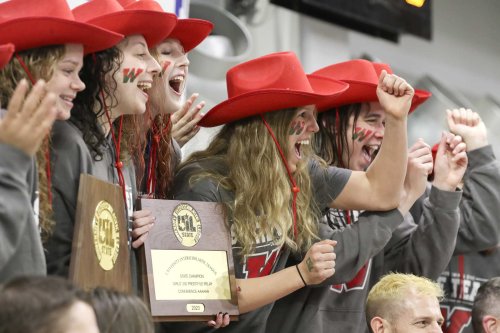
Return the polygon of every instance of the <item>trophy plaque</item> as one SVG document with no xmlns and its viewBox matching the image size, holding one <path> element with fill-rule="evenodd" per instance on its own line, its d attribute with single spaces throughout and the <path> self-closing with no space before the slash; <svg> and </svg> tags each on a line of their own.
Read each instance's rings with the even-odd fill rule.
<svg viewBox="0 0 500 333">
<path fill-rule="evenodd" d="M 210 321 L 219 312 L 228 313 L 232 321 L 237 321 L 239 314 L 230 234 L 225 224 L 225 216 L 219 203 L 150 199 L 140 199 L 141 209 L 150 210 L 156 218 L 155 226 L 150 230 L 140 254 L 140 266 L 144 300 L 149 306 L 155 321 Z"/>
<path fill-rule="evenodd" d="M 130 253 L 128 245 L 128 224 L 126 220 L 124 200 L 121 188 L 117 185 L 106 182 L 89 175 L 81 174 L 77 204 L 75 225 L 70 265 L 69 277 L 72 282 L 85 290 L 100 286 L 112 288 L 116 290 L 128 293 L 132 292 L 130 261 Z"/>
</svg>

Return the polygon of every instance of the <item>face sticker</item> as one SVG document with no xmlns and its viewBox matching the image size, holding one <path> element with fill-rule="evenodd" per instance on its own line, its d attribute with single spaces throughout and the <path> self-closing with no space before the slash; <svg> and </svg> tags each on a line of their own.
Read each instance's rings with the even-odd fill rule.
<svg viewBox="0 0 500 333">
<path fill-rule="evenodd" d="M 354 132 L 352 136 L 352 140 L 361 142 L 363 141 L 374 133 L 373 131 L 362 127 L 356 127 Z"/>
<path fill-rule="evenodd" d="M 299 135 L 303 132 L 305 127 L 305 123 L 304 121 L 300 121 L 294 120 L 291 124 L 290 126 L 289 135 Z"/>
<path fill-rule="evenodd" d="M 123 83 L 129 83 L 127 82 L 133 83 L 135 80 L 144 70 L 139 68 L 138 69 L 134 68 L 124 68 L 123 71 Z"/>
<path fill-rule="evenodd" d="M 171 63 L 170 61 L 164 61 L 161 66 L 162 68 L 159 76 L 162 77 L 164 74 L 166 70 L 167 70 Z"/>
</svg>

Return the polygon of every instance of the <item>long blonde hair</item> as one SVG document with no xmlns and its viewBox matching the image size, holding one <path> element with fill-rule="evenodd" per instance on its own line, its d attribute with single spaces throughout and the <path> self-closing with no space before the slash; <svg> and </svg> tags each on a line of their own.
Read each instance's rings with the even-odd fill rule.
<svg viewBox="0 0 500 333">
<path fill-rule="evenodd" d="M 277 245 L 285 244 L 294 251 L 306 251 L 317 238 L 317 220 L 320 211 L 312 198 L 311 184 L 307 166 L 308 156 L 304 156 L 293 175 L 300 190 L 297 199 L 297 221 L 298 233 L 296 238 L 293 233 L 292 198 L 292 186 L 277 147 L 260 117 L 251 117 L 246 119 L 225 125 L 206 150 L 194 154 L 181 166 L 207 158 L 217 158 L 226 162 L 229 171 L 227 175 L 211 170 L 206 170 L 193 176 L 190 183 L 205 177 L 214 178 L 223 188 L 234 193 L 234 202 L 224 203 L 231 213 L 234 235 L 242 247 L 242 255 L 250 254 L 254 250 L 256 239 L 264 235 L 274 235 L 274 240 Z M 290 124 L 296 113 L 295 108 L 265 113 L 264 117 L 272 129 L 286 157 Z"/>
<path fill-rule="evenodd" d="M 46 171 L 50 160 L 47 159 L 47 153 L 50 148 L 49 136 L 43 142 L 36 155 L 37 169 L 38 177 L 39 181 L 38 186 L 40 205 L 39 218 L 42 240 L 46 240 L 51 235 L 54 224 L 53 217 L 53 209 L 49 199 L 49 184 Z M 49 81 L 54 71 L 54 66 L 65 54 L 65 45 L 58 45 L 56 46 L 49 46 L 27 50 L 19 53 L 19 55 L 28 68 L 29 71 L 35 80 L 42 79 Z M 25 71 L 17 59 L 13 58 L 0 73 L 0 105 L 6 106 L 16 87 L 23 77 L 29 80 Z"/>
</svg>

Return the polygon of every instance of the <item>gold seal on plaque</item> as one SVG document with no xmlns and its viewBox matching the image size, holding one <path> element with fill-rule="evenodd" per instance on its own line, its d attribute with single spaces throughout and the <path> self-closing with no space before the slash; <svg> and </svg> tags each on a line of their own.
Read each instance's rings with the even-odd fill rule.
<svg viewBox="0 0 500 333">
<path fill-rule="evenodd" d="M 96 255 L 99 261 L 99 265 L 106 271 L 110 270 L 113 268 L 119 253 L 119 243 L 120 239 L 119 234 L 119 226 L 117 218 L 111 205 L 102 199 L 97 205 L 92 225 L 92 230 Z"/>
<path fill-rule="evenodd" d="M 201 225 L 201 221 L 198 214 L 194 208 L 190 205 L 186 203 L 183 203 L 176 206 L 173 212 L 172 217 L 172 224 L 173 230 L 177 238 L 182 245 L 187 247 L 191 247 L 197 244 L 201 236 L 202 227 Z"/>
</svg>

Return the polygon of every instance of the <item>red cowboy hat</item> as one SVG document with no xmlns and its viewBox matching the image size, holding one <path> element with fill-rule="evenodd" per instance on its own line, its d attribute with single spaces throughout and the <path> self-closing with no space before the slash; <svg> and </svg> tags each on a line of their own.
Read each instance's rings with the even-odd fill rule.
<svg viewBox="0 0 500 333">
<path fill-rule="evenodd" d="M 313 74 L 327 77 L 343 81 L 349 83 L 349 89 L 338 99 L 330 101 L 324 101 L 318 105 L 318 111 L 325 111 L 332 108 L 344 105 L 364 102 L 377 101 L 376 88 L 378 84 L 378 77 L 384 68 L 389 74 L 393 73 L 389 65 L 381 63 L 373 63 L 369 61 L 361 59 L 356 59 L 328 66 L 314 72 Z M 430 92 L 416 89 L 412 102 L 410 112 L 414 111 L 418 106 L 424 102 L 431 96 Z"/>
<path fill-rule="evenodd" d="M 334 99 L 348 89 L 348 84 L 333 79 L 312 75 L 306 75 L 297 57 L 291 52 L 280 52 L 257 58 L 235 66 L 228 71 L 226 76 L 228 99 L 217 105 L 207 112 L 199 123 L 200 126 L 211 127 L 231 122 L 248 117 L 264 113 L 283 109 L 315 104 L 327 98 Z"/>
<path fill-rule="evenodd" d="M 52 0 L 48 1 L 32 0 L 10 0 L 0 4 L 0 44 L 11 43 L 15 45 L 16 51 L 20 51 L 50 45 L 59 45 L 73 43 L 84 45 L 85 53 L 89 53 L 108 48 L 118 43 L 123 39 L 122 35 L 88 24 L 76 21 L 65 0 Z"/>
<path fill-rule="evenodd" d="M 182 45 L 186 53 L 193 49 L 199 44 L 210 34 L 212 30 L 214 25 L 210 21 L 199 19 L 179 19 L 174 29 L 168 38 L 178 39 Z"/>
<path fill-rule="evenodd" d="M 4 67 L 10 60 L 11 57 L 14 52 L 15 48 L 13 44 L 6 44 L 4 45 L 0 45 L 0 69 Z"/>
<path fill-rule="evenodd" d="M 212 22 L 200 19 L 178 19 L 174 29 L 167 38 L 171 38 L 178 39 L 186 53 L 193 49 L 205 39 L 209 35 L 213 28 L 213 24 Z M 118 0 L 125 10 L 131 10 L 136 9 L 144 3 L 151 2 L 155 2 L 150 0 Z M 163 9 L 160 6 L 159 10 L 163 13 Z"/>
<path fill-rule="evenodd" d="M 76 19 L 83 22 L 89 23 L 117 32 L 126 36 L 137 34 L 143 35 L 149 47 L 152 47 L 167 37 L 175 27 L 177 19 L 174 14 L 162 12 L 160 5 L 154 1 L 139 1 L 134 9 L 125 10 L 119 2 L 115 0 L 91 0 L 73 9 L 73 13 Z"/>
</svg>

